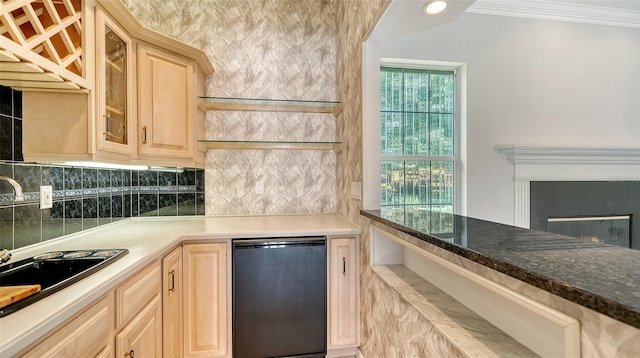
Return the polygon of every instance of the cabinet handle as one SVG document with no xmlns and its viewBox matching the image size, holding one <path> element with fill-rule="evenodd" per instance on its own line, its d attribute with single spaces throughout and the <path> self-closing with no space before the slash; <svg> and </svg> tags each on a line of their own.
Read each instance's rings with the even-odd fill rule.
<svg viewBox="0 0 640 358">
<path fill-rule="evenodd" d="M 172 270 L 169 274 L 171 277 L 171 288 L 168 290 L 171 292 L 175 292 L 175 270 Z"/>
<path fill-rule="evenodd" d="M 109 113 L 106 114 L 102 116 L 105 118 L 105 131 L 103 132 L 103 136 L 104 135 L 107 137 L 111 136 L 110 125 L 110 120 L 111 114 Z"/>
<path fill-rule="evenodd" d="M 343 275 L 346 275 L 346 258 L 344 257 L 342 258 L 343 264 Z"/>
<path fill-rule="evenodd" d="M 147 126 L 144 126 L 143 129 L 143 139 L 142 143 L 145 144 L 147 143 Z"/>
<path fill-rule="evenodd" d="M 123 355 L 126 357 L 134 358 L 134 353 L 135 353 L 133 349 Z"/>
</svg>

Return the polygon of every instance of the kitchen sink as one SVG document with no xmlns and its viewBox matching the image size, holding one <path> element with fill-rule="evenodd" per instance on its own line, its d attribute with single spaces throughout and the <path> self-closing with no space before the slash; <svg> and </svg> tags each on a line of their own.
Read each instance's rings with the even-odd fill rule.
<svg viewBox="0 0 640 358">
<path fill-rule="evenodd" d="M 129 251 L 125 249 L 101 249 L 97 250 L 82 250 L 49 252 L 37 255 L 30 258 L 0 266 L 0 286 L 40 285 L 40 291 L 27 297 L 0 308 L 0 317 L 10 314 L 58 291 L 96 272 L 117 260 Z"/>
</svg>

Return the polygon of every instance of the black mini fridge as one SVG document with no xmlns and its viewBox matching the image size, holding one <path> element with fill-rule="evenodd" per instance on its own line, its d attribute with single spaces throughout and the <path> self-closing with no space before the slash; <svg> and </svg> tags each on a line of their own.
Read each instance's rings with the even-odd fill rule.
<svg viewBox="0 0 640 358">
<path fill-rule="evenodd" d="M 240 358 L 301 357 L 324 357 L 326 352 L 327 313 L 326 263 L 326 237 L 313 237 L 311 238 L 283 238 L 240 240 L 233 240 L 233 357 Z"/>
</svg>

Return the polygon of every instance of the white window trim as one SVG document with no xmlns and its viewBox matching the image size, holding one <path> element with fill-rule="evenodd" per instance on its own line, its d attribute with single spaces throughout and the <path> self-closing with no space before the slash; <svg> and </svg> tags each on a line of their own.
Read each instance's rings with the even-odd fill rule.
<svg viewBox="0 0 640 358">
<path fill-rule="evenodd" d="M 454 213 L 465 216 L 467 211 L 466 154 L 466 143 L 467 139 L 466 126 L 466 64 L 457 62 L 388 58 L 379 58 L 379 44 L 364 42 L 363 47 L 363 150 L 363 209 L 368 210 L 379 210 L 381 206 L 380 199 L 380 165 L 382 157 L 380 153 L 380 94 L 379 89 L 380 73 L 380 67 L 392 67 L 441 70 L 453 70 L 456 74 L 456 103 L 454 125 L 454 150 L 455 156 L 429 156 L 430 160 L 438 160 L 432 158 L 441 158 L 445 160 L 454 161 Z M 407 156 L 398 156 L 399 159 Z M 411 156 L 414 161 L 416 156 Z M 389 156 L 384 158 L 393 158 Z"/>
</svg>

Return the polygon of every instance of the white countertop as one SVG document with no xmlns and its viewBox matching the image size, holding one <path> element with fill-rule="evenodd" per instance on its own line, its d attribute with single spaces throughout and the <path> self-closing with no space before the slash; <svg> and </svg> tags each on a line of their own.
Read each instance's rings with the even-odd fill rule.
<svg viewBox="0 0 640 358">
<path fill-rule="evenodd" d="M 154 260 L 159 258 L 169 250 L 183 242 L 195 242 L 205 240 L 262 237 L 287 237 L 325 235 L 352 235 L 360 233 L 360 228 L 336 215 L 329 214 L 309 215 L 239 216 L 205 217 L 201 216 L 187 217 L 133 218 L 12 251 L 12 262 L 50 251 L 88 249 L 128 249 L 129 253 L 96 273 L 68 287 L 29 306 L 0 319 L 0 357 L 9 357 L 14 355 L 115 287 Z"/>
</svg>

